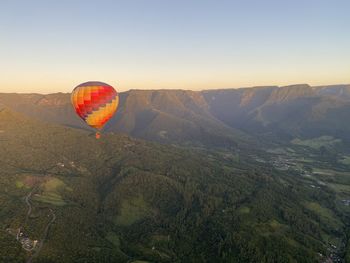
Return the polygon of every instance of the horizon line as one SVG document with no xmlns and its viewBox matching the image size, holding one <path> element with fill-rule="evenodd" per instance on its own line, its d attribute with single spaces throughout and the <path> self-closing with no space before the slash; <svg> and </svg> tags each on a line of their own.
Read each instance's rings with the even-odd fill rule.
<svg viewBox="0 0 350 263">
<path fill-rule="evenodd" d="M 171 88 L 149 89 L 138 89 L 133 88 L 128 90 L 122 91 L 116 91 L 119 93 L 124 93 L 132 91 L 188 91 L 199 92 L 213 90 L 227 90 L 244 89 L 263 88 L 267 88 L 271 87 L 280 88 L 293 86 L 297 86 L 306 85 L 312 88 L 326 87 L 335 86 L 350 86 L 350 83 L 327 84 L 313 86 L 307 83 L 295 83 L 297 84 L 279 85 L 264 85 L 246 86 L 234 88 L 233 87 L 221 88 L 212 88 L 196 90 L 192 89 L 178 88 Z M 0 92 L 0 94 L 13 94 L 34 95 L 40 95 L 61 94 L 69 94 L 72 92 L 68 92 L 59 91 L 55 92 L 48 93 L 28 92 Z"/>
</svg>

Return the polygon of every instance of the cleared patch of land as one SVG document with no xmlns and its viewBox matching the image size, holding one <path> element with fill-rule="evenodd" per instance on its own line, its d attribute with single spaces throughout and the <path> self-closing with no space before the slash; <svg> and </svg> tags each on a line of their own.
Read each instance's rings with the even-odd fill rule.
<svg viewBox="0 0 350 263">
<path fill-rule="evenodd" d="M 66 205 L 66 203 L 59 194 L 53 193 L 46 193 L 43 195 L 34 195 L 33 200 L 34 201 L 42 202 L 44 203 L 51 204 L 57 206 L 62 206 Z"/>
<path fill-rule="evenodd" d="M 116 233 L 112 232 L 108 232 L 106 238 L 108 241 L 112 243 L 115 247 L 119 248 L 120 246 L 120 239 L 118 235 Z"/>
<path fill-rule="evenodd" d="M 337 218 L 331 210 L 320 205 L 319 203 L 315 202 L 306 202 L 305 205 L 306 208 L 312 211 L 317 214 L 320 218 L 321 221 L 334 227 L 335 229 L 340 228 L 342 227 L 342 223 Z"/>
<path fill-rule="evenodd" d="M 298 138 L 292 140 L 291 143 L 297 145 L 301 146 L 305 146 L 310 147 L 314 149 L 320 149 L 321 147 L 330 148 L 334 146 L 334 145 L 343 142 L 339 139 L 335 138 L 331 136 L 322 136 L 320 137 L 319 137 L 311 139 L 302 140 Z"/>
<path fill-rule="evenodd" d="M 149 215 L 150 215 L 151 210 L 149 206 L 145 201 L 142 196 L 138 196 L 138 197 L 132 199 L 126 200 L 123 201 L 121 206 L 120 213 L 120 214 L 115 217 L 115 224 L 123 226 L 127 226 L 132 224 L 144 218 Z"/>
<path fill-rule="evenodd" d="M 350 156 L 343 156 L 343 158 L 339 160 L 339 163 L 346 165 L 350 165 Z"/>
</svg>

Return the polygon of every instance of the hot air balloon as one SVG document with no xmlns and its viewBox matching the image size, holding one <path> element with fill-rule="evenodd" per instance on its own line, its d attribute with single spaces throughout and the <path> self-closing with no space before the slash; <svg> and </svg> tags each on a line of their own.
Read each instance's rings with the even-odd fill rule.
<svg viewBox="0 0 350 263">
<path fill-rule="evenodd" d="M 93 81 L 89 81 L 76 86 L 72 92 L 71 96 L 71 100 L 74 108 L 78 116 L 84 120 L 88 125 L 100 131 L 106 123 L 110 120 L 115 113 L 117 109 L 119 101 L 118 95 L 115 89 L 111 86 L 105 83 L 101 82 Z M 95 138 L 100 139 L 100 133 L 98 131 Z"/>
</svg>

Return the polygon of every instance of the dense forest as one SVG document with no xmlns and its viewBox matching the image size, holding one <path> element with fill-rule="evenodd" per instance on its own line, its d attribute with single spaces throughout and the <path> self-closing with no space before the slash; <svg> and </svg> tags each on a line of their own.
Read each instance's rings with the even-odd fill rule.
<svg viewBox="0 0 350 263">
<path fill-rule="evenodd" d="M 332 177 L 322 173 L 310 175 L 317 165 L 325 171 L 333 169 L 335 160 L 331 148 L 307 148 L 298 141 L 282 155 L 280 145 L 267 152 L 254 148 L 205 148 L 154 143 L 130 138 L 126 135 L 106 134 L 98 141 L 89 132 L 42 123 L 4 109 L 0 114 L 1 163 L 0 180 L 1 189 L 0 198 L 0 226 L 0 262 L 214 262 L 325 262 L 346 257 L 347 234 L 350 210 L 341 201 L 347 193 L 350 182 L 346 160 L 340 164 Z M 20 229 L 29 240 L 43 241 L 40 250 L 38 246 L 26 251 L 14 233 Z M 293 167 L 290 155 L 283 160 L 281 156 L 287 156 L 289 150 L 295 159 L 302 160 Z M 45 227 L 49 230 L 45 236 Z"/>
</svg>

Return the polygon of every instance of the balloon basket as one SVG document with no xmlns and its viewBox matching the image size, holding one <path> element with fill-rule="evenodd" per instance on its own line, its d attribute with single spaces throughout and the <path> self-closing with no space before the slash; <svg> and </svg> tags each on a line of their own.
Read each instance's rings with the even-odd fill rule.
<svg viewBox="0 0 350 263">
<path fill-rule="evenodd" d="M 101 135 L 100 132 L 96 132 L 96 136 L 95 134 L 96 139 L 100 139 Z"/>
</svg>

